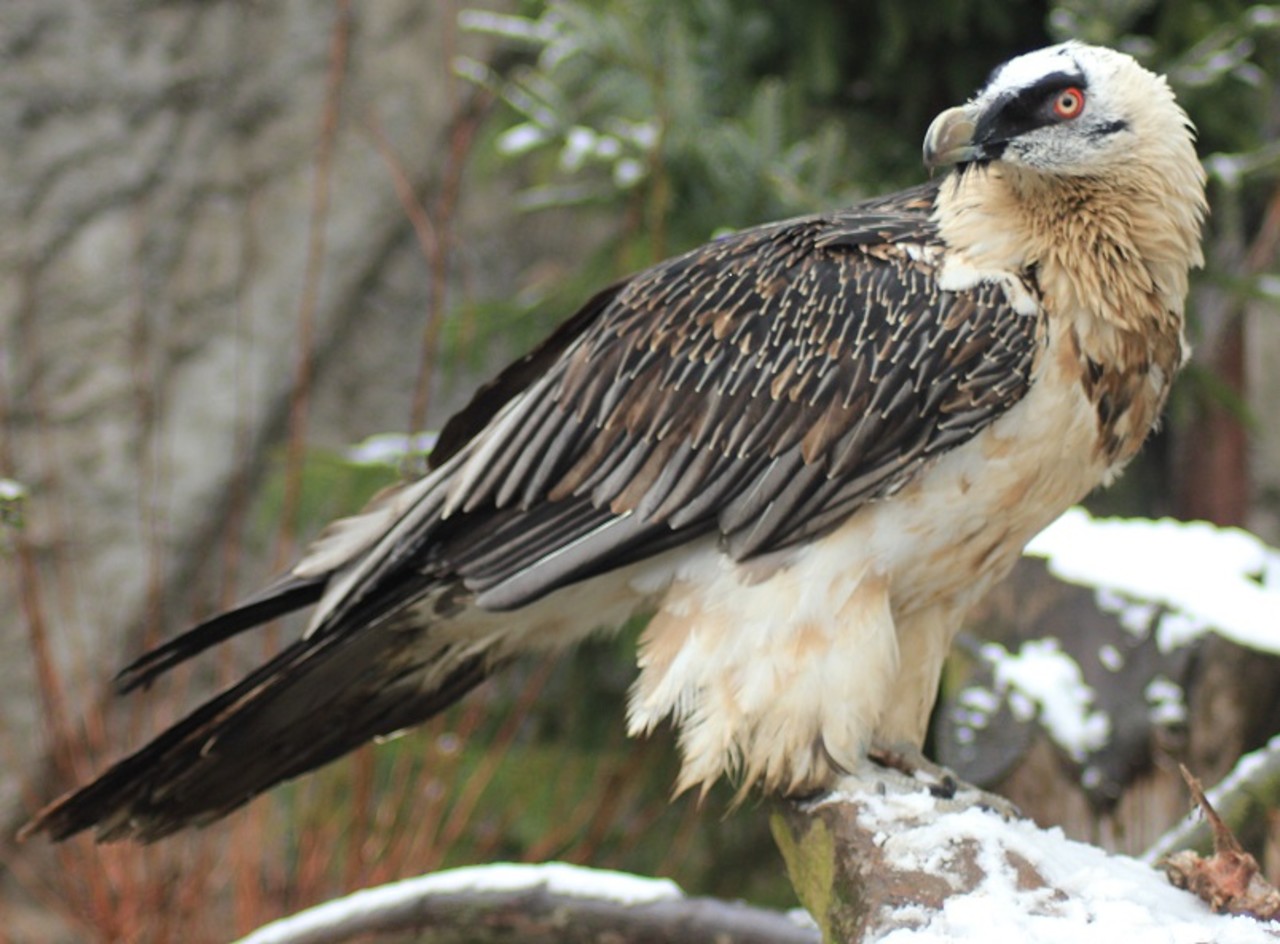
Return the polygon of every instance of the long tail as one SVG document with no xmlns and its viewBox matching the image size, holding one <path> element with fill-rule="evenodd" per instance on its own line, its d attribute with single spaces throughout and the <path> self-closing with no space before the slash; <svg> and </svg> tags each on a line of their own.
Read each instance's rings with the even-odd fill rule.
<svg viewBox="0 0 1280 944">
<path fill-rule="evenodd" d="M 380 627 L 342 625 L 297 641 L 228 690 L 216 696 L 87 785 L 48 804 L 23 828 L 22 837 L 44 831 L 57 841 L 93 827 L 100 841 L 132 838 L 148 843 L 188 826 L 208 824 L 274 785 L 324 764 L 374 738 L 420 723 L 459 699 L 495 669 L 482 647 L 429 643 L 422 625 L 398 624 L 394 606 Z M 185 658 L 230 635 L 314 600 L 316 589 L 286 581 L 276 587 L 283 594 L 273 602 L 262 595 L 229 614 L 218 616 L 134 663 L 122 675 L 122 686 L 132 689 Z"/>
</svg>

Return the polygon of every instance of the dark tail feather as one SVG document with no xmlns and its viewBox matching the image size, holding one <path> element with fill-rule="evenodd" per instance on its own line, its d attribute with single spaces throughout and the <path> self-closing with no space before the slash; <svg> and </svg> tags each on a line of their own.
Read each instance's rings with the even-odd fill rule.
<svg viewBox="0 0 1280 944">
<path fill-rule="evenodd" d="M 275 583 L 231 610 L 219 614 L 145 654 L 122 670 L 115 679 L 117 691 L 122 694 L 150 684 L 156 677 L 205 650 L 239 633 L 317 602 L 321 598 L 328 578 L 324 575 L 309 578 L 287 577 Z"/>
<path fill-rule="evenodd" d="M 188 826 L 211 823 L 270 787 L 330 761 L 374 738 L 420 723 L 450 705 L 485 678 L 495 667 L 483 653 L 425 646 L 423 633 L 384 626 L 299 640 L 230 689 L 210 700 L 132 755 L 115 764 L 92 783 L 49 804 L 22 830 L 21 837 L 44 831 L 57 841 L 93 827 L 100 841 L 131 838 L 148 843 Z"/>
</svg>

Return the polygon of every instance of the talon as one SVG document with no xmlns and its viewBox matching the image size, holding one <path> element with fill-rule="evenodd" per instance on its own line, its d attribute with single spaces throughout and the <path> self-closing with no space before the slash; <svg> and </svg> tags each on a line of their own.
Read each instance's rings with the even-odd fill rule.
<svg viewBox="0 0 1280 944">
<path fill-rule="evenodd" d="M 948 773 L 944 775 L 940 782 L 930 785 L 928 789 L 933 796 L 942 799 L 950 800 L 955 798 L 959 788 L 959 784 L 955 777 Z"/>
<path fill-rule="evenodd" d="M 925 786 L 930 795 L 940 800 L 960 806 L 974 806 L 997 814 L 1008 821 L 1025 818 L 1020 809 L 1006 798 L 982 789 L 965 781 L 948 768 L 928 759 L 919 748 L 907 743 L 897 743 L 892 745 L 873 744 L 867 753 L 868 759 L 880 767 L 898 772 Z M 879 792 L 885 791 L 882 782 L 877 785 Z"/>
</svg>

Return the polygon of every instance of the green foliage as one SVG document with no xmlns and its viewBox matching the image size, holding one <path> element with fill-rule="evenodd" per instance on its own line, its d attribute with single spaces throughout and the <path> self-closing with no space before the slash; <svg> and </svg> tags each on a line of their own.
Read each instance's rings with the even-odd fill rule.
<svg viewBox="0 0 1280 944">
<path fill-rule="evenodd" d="M 493 90 L 507 106 L 498 128 L 490 130 L 492 150 L 507 163 L 482 162 L 490 173 L 517 174 L 527 182 L 517 205 L 525 211 L 557 211 L 568 225 L 600 235 L 593 249 L 551 279 L 534 279 L 518 298 L 452 320 L 466 330 L 446 334 L 447 345 L 461 332 L 479 340 L 500 335 L 530 344 L 604 284 L 726 231 L 837 205 L 923 179 L 919 148 L 925 126 L 937 112 L 969 95 L 997 60 L 1043 43 L 1046 8 L 1038 3 L 1014 5 L 995 18 L 981 0 L 879 0 L 867 4 L 809 0 L 783 5 L 764 0 L 697 0 L 676 4 L 653 0 L 549 0 L 522 4 L 520 16 L 468 9 L 459 18 L 463 28 L 498 36 L 509 46 L 496 65 L 464 59 L 457 66 L 462 75 Z M 449 346 L 451 361 L 465 359 L 465 345 Z"/>
<path fill-rule="evenodd" d="M 534 46 L 535 61 L 505 77 L 472 69 L 476 79 L 491 82 L 512 109 L 511 124 L 497 141 L 499 150 L 532 164 L 539 182 L 524 193 L 526 210 L 587 204 L 610 208 L 623 222 L 622 236 L 643 233 L 645 237 L 621 249 L 622 265 L 641 265 L 709 237 L 715 231 L 816 208 L 852 179 L 847 167 L 853 160 L 845 133 L 812 101 L 814 88 L 832 84 L 829 57 L 813 56 L 811 67 L 784 81 L 763 66 L 779 52 L 775 20 L 762 5 L 706 0 L 685 4 L 642 2 L 604 4 L 562 0 L 529 17 L 464 19 L 464 23 Z"/>
<path fill-rule="evenodd" d="M 299 535 L 314 536 L 330 521 L 352 513 L 361 507 L 380 489 L 397 481 L 396 463 L 369 463 L 352 461 L 346 453 L 331 449 L 315 448 L 308 451 L 302 466 L 298 504 L 298 521 L 289 523 Z M 252 521 L 253 540 L 261 546 L 269 545 L 271 536 L 279 532 L 285 492 L 285 462 L 276 461 L 256 499 Z"/>
<path fill-rule="evenodd" d="M 468 62 L 463 73 L 492 87 L 511 106 L 510 124 L 498 140 L 499 149 L 532 164 L 539 182 L 524 195 L 526 208 L 591 204 L 610 206 L 645 236 L 646 252 L 623 253 L 633 265 L 700 242 L 724 227 L 740 227 L 830 205 L 892 185 L 920 179 L 919 139 L 933 114 L 969 94 L 995 60 L 1043 41 L 1044 8 L 1022 3 L 996 18 L 978 1 L 835 4 L 810 0 L 782 7 L 764 0 L 697 0 L 687 3 L 550 0 L 524 16 L 464 15 L 463 24 L 519 44 L 530 53 L 527 63 L 503 75 Z"/>
</svg>

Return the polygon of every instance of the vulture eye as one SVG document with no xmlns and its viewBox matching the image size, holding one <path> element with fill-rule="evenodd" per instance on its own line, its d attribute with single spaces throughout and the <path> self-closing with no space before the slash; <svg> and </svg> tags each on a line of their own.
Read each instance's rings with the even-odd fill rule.
<svg viewBox="0 0 1280 944">
<path fill-rule="evenodd" d="M 1055 116 L 1060 119 L 1067 120 L 1073 119 L 1079 116 L 1083 110 L 1085 102 L 1085 96 L 1081 89 L 1074 87 L 1069 87 L 1058 93 L 1053 101 L 1053 111 Z"/>
</svg>

